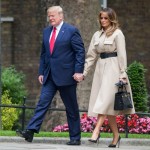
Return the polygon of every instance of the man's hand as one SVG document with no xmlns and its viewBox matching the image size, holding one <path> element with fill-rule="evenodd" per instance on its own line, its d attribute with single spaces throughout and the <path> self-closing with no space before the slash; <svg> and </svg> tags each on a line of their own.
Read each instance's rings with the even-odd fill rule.
<svg viewBox="0 0 150 150">
<path fill-rule="evenodd" d="M 43 77 L 45 76 L 41 75 L 38 77 L 38 79 L 41 85 L 42 83 L 43 85 Z"/>
<path fill-rule="evenodd" d="M 81 82 L 84 78 L 83 74 L 81 73 L 75 73 L 73 76 L 75 81 L 76 80 L 77 82 Z"/>
</svg>

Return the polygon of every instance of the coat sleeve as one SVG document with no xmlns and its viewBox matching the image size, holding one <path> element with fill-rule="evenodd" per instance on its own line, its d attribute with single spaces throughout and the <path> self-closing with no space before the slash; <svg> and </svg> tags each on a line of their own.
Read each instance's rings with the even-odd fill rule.
<svg viewBox="0 0 150 150">
<path fill-rule="evenodd" d="M 73 35 L 71 39 L 71 43 L 73 48 L 75 52 L 75 73 L 83 73 L 84 66 L 85 60 L 85 51 L 84 44 L 82 40 L 81 36 L 78 29 L 76 27 Z"/>
<path fill-rule="evenodd" d="M 45 52 L 46 54 L 45 49 L 44 40 L 42 40 L 42 46 L 41 50 L 40 59 L 39 71 L 39 75 L 43 75 L 44 74 L 45 60 L 44 62 L 45 58 Z M 43 38 L 44 36 L 44 30 L 43 32 Z"/>
<path fill-rule="evenodd" d="M 87 53 L 84 67 L 84 71 L 83 75 L 86 76 L 90 70 L 91 68 L 94 64 L 97 58 L 97 52 L 95 47 L 98 43 L 95 42 L 95 34 L 94 34 L 90 43 L 89 48 Z"/>
<path fill-rule="evenodd" d="M 126 51 L 125 38 L 122 32 L 120 31 L 117 35 L 115 39 L 117 50 L 118 60 L 120 71 L 120 78 L 126 78 L 127 76 L 126 70 L 127 68 L 127 60 Z"/>
</svg>

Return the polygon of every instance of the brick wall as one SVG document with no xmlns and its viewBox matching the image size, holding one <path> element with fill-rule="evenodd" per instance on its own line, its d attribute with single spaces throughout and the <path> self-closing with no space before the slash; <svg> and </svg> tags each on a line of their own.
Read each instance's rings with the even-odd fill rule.
<svg viewBox="0 0 150 150">
<path fill-rule="evenodd" d="M 2 9 L 1 14 L 2 17 L 13 17 L 15 21 L 11 22 L 3 22 L 2 25 L 2 65 L 4 66 L 8 66 L 12 64 L 16 66 L 17 70 L 22 71 L 25 73 L 26 77 L 26 87 L 28 88 L 29 94 L 29 98 L 34 100 L 36 96 L 39 91 L 39 86 L 40 86 L 37 80 L 38 76 L 38 65 L 40 52 L 41 44 L 41 36 L 42 30 L 46 23 L 46 20 L 45 11 L 41 6 L 41 2 L 37 0 L 31 0 L 33 1 L 27 0 L 26 1 L 20 0 L 21 1 L 16 0 L 10 1 L 12 0 L 6 0 L 8 1 L 2 0 L 1 5 Z"/>
<path fill-rule="evenodd" d="M 3 66 L 7 66 L 11 64 L 12 64 L 13 60 L 12 55 L 13 57 L 12 44 L 12 22 L 4 22 L 6 23 L 2 23 L 1 29 L 3 30 L 1 37 L 2 35 L 2 40 L 1 42 L 6 44 L 2 44 L 2 50 L 5 50 L 3 51 L 2 52 L 1 60 L 2 58 L 2 64 Z"/>
</svg>

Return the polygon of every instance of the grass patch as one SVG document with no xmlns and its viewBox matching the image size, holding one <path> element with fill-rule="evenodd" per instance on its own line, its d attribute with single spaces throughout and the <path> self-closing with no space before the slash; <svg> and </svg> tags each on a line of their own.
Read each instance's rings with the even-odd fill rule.
<svg viewBox="0 0 150 150">
<path fill-rule="evenodd" d="M 69 133 L 67 132 L 42 132 L 42 130 L 39 134 L 35 134 L 35 137 L 64 137 L 68 138 L 69 137 Z M 150 139 L 150 134 L 128 134 L 128 138 L 139 138 L 146 139 Z M 0 130 L 0 136 L 16 136 L 16 132 L 14 131 Z M 112 136 L 112 133 L 101 133 L 101 137 L 104 138 L 112 138 L 113 134 Z M 81 136 L 84 137 L 90 138 L 92 134 L 93 133 L 86 133 L 82 132 Z M 125 134 L 124 133 L 120 133 L 120 136 L 123 138 L 125 138 Z"/>
</svg>

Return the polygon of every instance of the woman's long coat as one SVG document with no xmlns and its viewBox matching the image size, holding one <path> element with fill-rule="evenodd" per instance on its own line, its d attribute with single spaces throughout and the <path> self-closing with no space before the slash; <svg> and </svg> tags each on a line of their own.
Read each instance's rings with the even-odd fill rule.
<svg viewBox="0 0 150 150">
<path fill-rule="evenodd" d="M 125 43 L 125 39 L 123 34 L 121 30 L 120 29 L 116 29 L 112 35 L 108 37 L 106 35 L 104 31 L 102 30 L 96 32 L 93 36 L 87 53 L 87 57 L 85 63 L 84 76 L 86 76 L 95 62 L 96 60 L 96 66 L 93 79 L 89 104 L 88 115 L 91 116 L 97 116 L 97 114 L 113 115 L 126 114 L 131 114 L 135 113 L 135 112 L 134 108 L 123 111 L 115 111 L 114 108 L 114 104 L 115 94 L 118 90 L 116 85 L 114 84 L 119 81 L 119 77 L 120 78 L 126 77 L 128 82 L 127 89 L 131 94 L 132 97 L 132 94 L 130 84 L 126 73 L 127 65 L 127 61 Z M 103 52 L 109 53 L 113 52 L 117 52 L 117 57 L 111 57 L 103 59 L 100 58 L 100 53 L 102 53 Z"/>
</svg>

